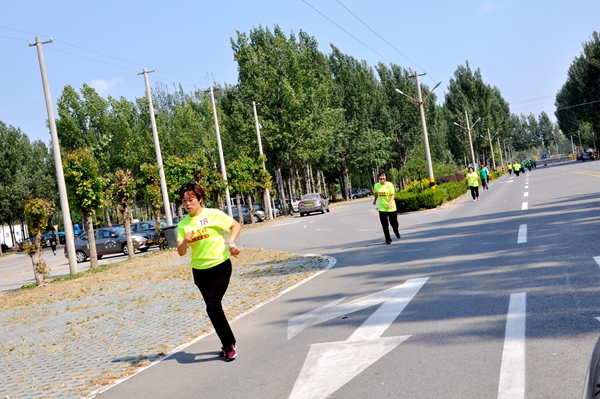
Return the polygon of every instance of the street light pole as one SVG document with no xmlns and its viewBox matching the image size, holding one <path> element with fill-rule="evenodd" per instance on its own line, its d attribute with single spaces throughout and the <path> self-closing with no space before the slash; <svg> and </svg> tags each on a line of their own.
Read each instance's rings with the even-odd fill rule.
<svg viewBox="0 0 600 399">
<path fill-rule="evenodd" d="M 148 72 L 146 68 L 143 68 L 143 72 L 137 74 L 139 75 L 143 74 L 145 82 L 146 92 L 148 102 L 151 125 L 152 129 L 156 155 L 159 171 L 160 183 L 164 206 L 166 221 L 168 226 L 173 225 L 171 210 L 168 194 L 164 169 L 156 124 L 151 92 L 148 79 L 148 73 L 154 72 L 154 70 Z"/>
<path fill-rule="evenodd" d="M 430 91 L 424 99 L 422 99 L 422 96 L 419 78 L 420 74 L 415 73 L 417 93 L 417 100 L 409 96 L 396 88 L 395 90 L 399 93 L 410 99 L 414 102 L 419 106 L 421 121 L 422 125 L 423 135 L 425 154 L 427 165 L 428 170 L 429 182 L 431 188 L 435 189 L 435 181 L 429 145 L 428 136 L 424 111 L 424 102 L 431 94 L 441 83 L 441 81 Z M 421 74 L 425 76 L 425 73 Z"/>
<path fill-rule="evenodd" d="M 257 137 L 259 149 L 259 154 L 262 158 L 263 152 L 260 131 L 260 125 L 258 121 L 256 106 L 257 103 L 254 100 L 252 103 L 256 129 L 257 133 Z M 270 194 L 268 188 L 265 188 L 265 193 L 264 193 L 266 209 L 268 216 L 269 221 L 274 218 L 272 214 L 270 200 Z M 266 167 L 264 158 L 262 164 L 264 172 L 266 172 Z"/>
<path fill-rule="evenodd" d="M 76 253 L 74 243 L 74 231 L 70 211 L 64 175 L 56 126 L 49 85 L 48 83 L 42 45 L 47 43 L 51 43 L 53 39 L 43 43 L 38 35 L 35 44 L 30 42 L 29 46 L 36 46 L 39 61 L 42 80 L 50 130 L 53 150 L 54 159 L 62 213 L 69 265 L 70 274 L 73 275 L 77 273 Z"/>
<path fill-rule="evenodd" d="M 213 110 L 213 114 L 217 139 L 221 170 L 226 189 L 226 196 L 227 208 L 229 216 L 233 217 L 231 200 L 230 198 L 230 194 L 227 182 L 227 176 L 222 147 L 219 127 L 214 97 L 214 90 L 212 86 L 206 91 L 210 92 L 211 99 Z"/>
</svg>

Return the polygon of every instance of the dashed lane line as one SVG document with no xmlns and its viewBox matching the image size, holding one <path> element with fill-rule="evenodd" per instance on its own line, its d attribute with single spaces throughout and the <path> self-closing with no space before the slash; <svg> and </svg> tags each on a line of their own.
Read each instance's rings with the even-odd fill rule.
<svg viewBox="0 0 600 399">
<path fill-rule="evenodd" d="M 523 399 L 525 396 L 525 339 L 526 317 L 526 293 L 511 294 L 509 304 L 506 324 L 505 337 L 500 374 L 500 378 L 498 390 L 498 399 Z"/>
<path fill-rule="evenodd" d="M 527 243 L 527 224 L 521 224 L 519 228 L 518 236 L 518 240 L 517 242 L 518 244 Z"/>
</svg>

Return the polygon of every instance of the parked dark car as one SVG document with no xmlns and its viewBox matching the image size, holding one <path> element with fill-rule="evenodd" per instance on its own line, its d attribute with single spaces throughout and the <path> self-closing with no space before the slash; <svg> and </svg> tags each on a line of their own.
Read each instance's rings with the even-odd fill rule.
<svg viewBox="0 0 600 399">
<path fill-rule="evenodd" d="M 145 233 L 152 234 L 152 238 L 148 239 L 148 245 L 158 245 L 159 241 L 159 234 L 156 228 L 156 221 L 152 220 L 150 221 L 138 222 L 130 223 L 131 234 L 138 233 Z"/>
<path fill-rule="evenodd" d="M 32 236 L 32 237 L 25 239 L 17 243 L 17 251 L 19 251 L 19 252 L 24 250 L 24 244 L 28 243 L 33 244 L 34 240 L 35 240 L 35 236 Z M 42 249 L 44 246 L 45 248 L 45 244 L 43 241 L 41 244 Z"/>
<path fill-rule="evenodd" d="M 582 154 L 582 162 L 588 161 L 590 160 L 594 160 L 594 155 L 592 151 L 587 151 Z"/>
<path fill-rule="evenodd" d="M 308 215 L 312 212 L 316 212 L 325 213 L 325 211 L 330 212 L 328 199 L 323 194 L 319 193 L 310 193 L 303 196 L 298 205 L 300 216 Z"/>
<path fill-rule="evenodd" d="M 126 233 L 124 227 L 111 227 L 107 228 L 94 229 L 94 233 L 98 259 L 105 255 L 110 254 L 122 253 L 128 256 L 128 250 Z M 89 242 L 87 232 L 75 238 L 74 242 L 77 262 L 80 263 L 85 261 L 90 257 Z M 144 252 L 149 250 L 148 240 L 152 240 L 153 234 L 149 233 L 132 233 L 132 239 L 135 249 Z M 64 255 L 68 258 L 67 246 L 65 243 L 64 250 Z"/>
</svg>

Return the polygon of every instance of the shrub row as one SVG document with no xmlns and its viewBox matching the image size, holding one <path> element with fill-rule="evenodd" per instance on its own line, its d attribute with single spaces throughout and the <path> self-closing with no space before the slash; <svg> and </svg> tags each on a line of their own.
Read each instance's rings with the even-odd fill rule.
<svg viewBox="0 0 600 399">
<path fill-rule="evenodd" d="M 466 192 L 467 188 L 463 180 L 458 182 L 451 182 L 439 185 L 434 189 L 429 188 L 420 193 L 416 193 L 405 191 L 396 192 L 395 199 L 396 205 L 398 212 L 404 212 L 417 211 L 421 209 L 428 209 L 435 208 L 447 201 L 452 200 L 461 196 Z"/>
</svg>

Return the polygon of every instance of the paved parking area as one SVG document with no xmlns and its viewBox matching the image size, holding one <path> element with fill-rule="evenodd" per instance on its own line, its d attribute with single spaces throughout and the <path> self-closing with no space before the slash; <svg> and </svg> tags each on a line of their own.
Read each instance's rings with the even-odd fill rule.
<svg viewBox="0 0 600 399">
<path fill-rule="evenodd" d="M 191 273 L 184 273 L 188 277 L 164 279 L 159 276 L 151 281 L 136 277 L 106 284 L 101 281 L 67 294 L 50 286 L 39 288 L 47 293 L 36 302 L 10 308 L 0 313 L 0 398 L 77 398 L 88 395 L 119 378 L 131 374 L 184 344 L 212 330 L 200 295 L 191 279 Z M 247 265 L 237 265 L 223 305 L 230 319 L 234 319 L 275 296 L 282 291 L 330 266 L 331 259 L 316 256 L 298 257 L 291 260 L 267 264 L 259 262 Z M 9 273 L 3 266 L 8 258 L 2 258 L 0 265 L 2 288 L 32 282 L 25 278 L 27 268 L 17 263 Z M 153 262 L 160 262 L 158 270 L 188 267 L 190 260 L 171 251 L 152 257 Z M 64 256 L 52 272 L 68 274 L 68 263 Z M 53 256 L 50 250 L 43 257 Z M 5 293 L 0 295 L 14 295 L 18 293 Z M 117 260 L 126 260 L 124 255 Z"/>
</svg>

